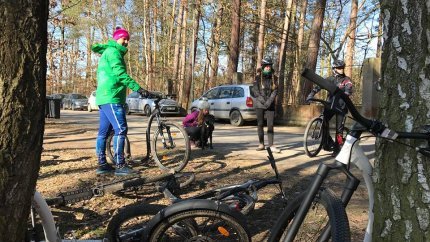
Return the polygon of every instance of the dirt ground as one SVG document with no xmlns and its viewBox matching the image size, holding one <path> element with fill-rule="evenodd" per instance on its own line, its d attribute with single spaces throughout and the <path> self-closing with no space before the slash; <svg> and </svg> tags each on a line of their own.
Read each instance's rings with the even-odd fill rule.
<svg viewBox="0 0 430 242">
<path fill-rule="evenodd" d="M 60 119 L 56 120 L 50 119 L 46 120 L 43 150 L 37 189 L 45 197 L 52 197 L 59 193 L 74 190 L 80 188 L 88 188 L 111 181 L 116 178 L 112 175 L 96 176 L 95 171 L 97 164 L 95 153 L 95 140 L 97 133 L 97 123 L 91 122 L 83 122 L 78 119 L 70 119 L 65 115 Z M 213 150 L 193 148 L 190 161 L 184 171 L 196 172 L 196 181 L 188 188 L 180 193 L 185 197 L 194 195 L 206 190 L 223 185 L 233 184 L 257 177 L 273 177 L 274 173 L 271 169 L 265 154 L 254 150 L 256 146 L 256 135 L 255 126 L 251 125 L 239 128 L 235 128 L 226 123 L 217 124 L 214 136 L 215 143 Z M 66 206 L 54 208 L 54 215 L 60 228 L 61 235 L 66 239 L 98 239 L 102 238 L 109 220 L 121 208 L 129 204 L 143 203 L 168 204 L 167 200 L 151 186 L 146 186 L 138 191 L 116 194 L 107 194 L 101 197 L 94 197 L 89 200 Z M 287 200 L 293 198 L 300 192 L 306 189 L 307 185 L 316 169 L 319 159 L 311 160 L 305 156 L 300 143 L 303 128 L 294 128 L 289 129 L 277 128 L 279 134 L 277 140 L 284 138 L 292 142 L 280 146 L 282 153 L 275 155 L 284 183 L 284 189 L 287 195 Z M 278 187 L 270 186 L 259 191 L 259 200 L 254 211 L 248 215 L 248 226 L 254 241 L 266 241 L 270 228 L 274 225 L 286 202 L 281 198 Z M 347 211 L 354 242 L 362 240 L 367 216 L 366 205 L 367 195 L 363 188 L 364 182 L 353 197 Z M 133 158 L 138 159 L 144 156 L 144 145 L 143 133 L 140 131 L 129 135 L 132 145 Z M 140 170 L 143 175 L 148 176 L 160 174 L 160 170 L 152 163 L 145 165 L 133 163 L 134 168 Z M 331 187 L 337 190 L 341 189 L 344 178 L 340 175 L 333 177 Z M 253 141 L 248 141 L 246 136 L 231 136 L 232 129 L 236 129 L 240 132 L 251 132 Z M 131 131 L 135 124 L 130 124 Z M 321 156 L 328 158 L 327 154 Z M 84 111 L 81 115 L 87 115 Z"/>
</svg>

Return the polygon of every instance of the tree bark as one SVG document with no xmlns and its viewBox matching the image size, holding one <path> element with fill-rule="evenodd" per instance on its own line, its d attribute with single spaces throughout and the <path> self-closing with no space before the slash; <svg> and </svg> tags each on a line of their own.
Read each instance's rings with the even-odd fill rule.
<svg viewBox="0 0 430 242">
<path fill-rule="evenodd" d="M 182 22 L 185 21 L 183 15 L 185 1 L 181 1 L 179 8 L 179 12 L 177 17 L 177 21 L 178 23 L 176 27 L 175 41 L 174 50 L 174 54 L 172 75 L 174 84 L 173 85 L 173 92 L 178 94 L 178 99 L 179 97 L 179 84 L 178 80 L 179 72 L 179 62 L 180 50 L 181 32 Z"/>
<path fill-rule="evenodd" d="M 326 4 L 326 0 L 317 0 L 316 3 L 313 22 L 312 24 L 309 42 L 308 49 L 307 60 L 304 66 L 314 71 L 316 70 L 318 55 L 320 44 L 321 35 L 323 24 L 325 9 Z M 301 103 L 304 103 L 306 97 L 312 89 L 312 83 L 308 81 L 302 79 L 303 83 Z"/>
<path fill-rule="evenodd" d="M 229 57 L 227 74 L 227 78 L 231 84 L 232 82 L 234 73 L 236 73 L 238 68 L 239 55 L 240 47 L 240 16 L 241 0 L 234 0 L 232 4 L 233 4 L 232 11 L 232 21 L 231 36 L 229 48 Z"/>
<path fill-rule="evenodd" d="M 378 31 L 377 44 L 377 48 L 376 57 L 379 58 L 381 57 L 382 53 L 382 41 L 383 23 L 383 16 L 381 12 L 379 15 Z"/>
<path fill-rule="evenodd" d="M 278 65 L 279 75 L 279 88 L 277 89 L 281 91 L 279 91 L 276 105 L 277 105 L 277 110 L 278 114 L 282 117 L 283 113 L 280 111 L 284 110 L 282 109 L 282 105 L 285 101 L 285 84 L 284 86 L 285 80 L 285 75 L 286 67 L 285 69 L 286 59 L 286 53 L 290 24 L 292 13 L 292 5 L 294 0 L 288 0 L 287 3 L 287 8 L 285 12 L 286 12 L 284 20 L 284 25 L 281 40 L 279 54 L 279 62 L 278 60 L 279 66 Z"/>
<path fill-rule="evenodd" d="M 358 0 L 352 0 L 351 3 L 350 24 L 348 29 L 349 29 L 348 39 L 346 51 L 345 66 L 345 75 L 351 77 L 352 77 L 353 64 L 354 56 L 355 41 L 357 24 L 358 2 Z"/>
<path fill-rule="evenodd" d="M 219 50 L 220 36 L 221 22 L 224 8 L 221 2 L 218 2 L 217 14 L 216 15 L 215 23 L 212 30 L 211 53 L 210 67 L 209 82 L 207 88 L 208 89 L 213 87 L 216 86 L 216 79 L 218 71 L 219 55 Z"/>
<path fill-rule="evenodd" d="M 188 5 L 187 1 L 183 0 L 184 5 L 183 14 L 183 18 L 181 30 L 182 31 L 181 36 L 181 47 L 179 75 L 179 102 L 182 107 L 187 108 L 184 106 L 185 78 L 186 66 L 187 58 L 186 60 L 187 44 L 187 21 L 188 9 Z"/>
<path fill-rule="evenodd" d="M 260 68 L 261 66 L 261 62 L 263 58 L 264 50 L 264 46 L 265 26 L 266 6 L 266 0 L 263 0 L 261 1 L 260 10 L 259 29 L 258 34 L 258 38 L 257 57 L 257 62 L 256 69 Z"/>
<path fill-rule="evenodd" d="M 203 0 L 197 0 L 196 4 L 195 2 L 195 7 L 193 15 L 193 36 L 191 40 L 192 44 L 191 51 L 191 56 L 189 64 L 188 77 L 186 80 L 185 85 L 184 106 L 187 110 L 188 108 L 188 104 L 190 99 L 190 95 L 194 96 L 194 90 L 193 88 L 193 93 L 191 93 L 192 86 L 194 85 L 194 69 L 196 57 L 198 35 L 200 18 L 201 14 L 201 1 Z"/>
<path fill-rule="evenodd" d="M 296 100 L 301 100 L 302 95 L 300 91 L 300 73 L 299 68 L 301 68 L 303 63 L 303 51 L 304 29 L 306 17 L 307 10 L 308 0 L 303 0 L 300 5 L 300 9 L 299 28 L 297 36 L 296 57 L 296 64 L 294 69 L 293 70 L 293 77 L 291 82 L 292 84 L 292 88 L 290 98 L 291 103 L 296 104 L 298 104 Z M 290 100 L 286 99 L 287 103 Z"/>
<path fill-rule="evenodd" d="M 422 125 L 429 124 L 430 110 L 430 71 L 429 67 L 430 51 L 430 5 L 424 1 L 381 1 L 381 11 L 383 15 L 384 29 L 384 43 L 382 53 L 381 78 L 383 91 L 379 115 L 380 120 L 389 125 L 391 130 L 420 132 Z M 375 219 L 373 237 L 375 241 L 430 241 L 430 213 L 429 209 L 430 199 L 430 158 L 420 154 L 415 150 L 400 144 L 377 139 L 374 175 L 375 191 Z M 428 143 L 424 141 L 404 140 L 401 141 L 414 146 L 428 147 Z"/>
<path fill-rule="evenodd" d="M 0 93 L 0 130 L 1 134 L 0 139 L 0 241 L 17 242 L 24 241 L 24 234 L 30 209 L 31 200 L 36 184 L 39 169 L 43 138 L 44 124 L 44 113 L 46 89 L 46 72 L 48 1 L 3 1 L 0 5 L 0 28 L 9 36 L 2 39 L 0 47 Z"/>
</svg>

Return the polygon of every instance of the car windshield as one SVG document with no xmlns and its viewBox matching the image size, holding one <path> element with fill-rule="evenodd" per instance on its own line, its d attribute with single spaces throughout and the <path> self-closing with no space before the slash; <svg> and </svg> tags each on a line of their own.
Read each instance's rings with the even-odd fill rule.
<svg viewBox="0 0 430 242">
<path fill-rule="evenodd" d="M 71 99 L 86 99 L 86 96 L 79 94 L 72 94 L 71 97 Z"/>
</svg>

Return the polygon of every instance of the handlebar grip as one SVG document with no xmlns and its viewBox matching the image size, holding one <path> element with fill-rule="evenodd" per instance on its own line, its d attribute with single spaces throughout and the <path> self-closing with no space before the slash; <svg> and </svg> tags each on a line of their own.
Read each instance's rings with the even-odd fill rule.
<svg viewBox="0 0 430 242">
<path fill-rule="evenodd" d="M 326 90 L 331 94 L 334 94 L 337 88 L 337 86 L 318 75 L 313 71 L 307 68 L 306 68 L 302 71 L 301 75 Z"/>
</svg>

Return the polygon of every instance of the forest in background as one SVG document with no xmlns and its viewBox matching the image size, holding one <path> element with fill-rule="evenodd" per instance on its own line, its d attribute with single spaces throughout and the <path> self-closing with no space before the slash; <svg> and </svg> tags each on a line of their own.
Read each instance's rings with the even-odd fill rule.
<svg viewBox="0 0 430 242">
<path fill-rule="evenodd" d="M 271 57 L 280 80 L 280 91 L 277 105 L 300 105 L 312 86 L 300 78 L 300 70 L 304 67 L 312 69 L 322 76 L 331 75 L 330 66 L 334 59 L 343 59 L 346 63 L 346 74 L 353 78 L 355 92 L 353 98 L 355 103 L 361 103 L 361 69 L 364 58 L 380 57 L 382 22 L 380 16 L 379 2 L 374 0 L 238 0 L 139 0 L 51 0 L 48 24 L 47 79 L 47 94 L 76 92 L 87 95 L 96 88 L 96 70 L 99 56 L 91 52 L 91 44 L 105 42 L 111 37 L 116 26 L 121 26 L 130 31 L 131 37 L 128 53 L 125 57 L 129 74 L 140 84 L 149 90 L 175 93 L 181 106 L 186 108 L 190 102 L 212 87 L 222 84 L 252 82 L 262 57 Z"/>
</svg>

